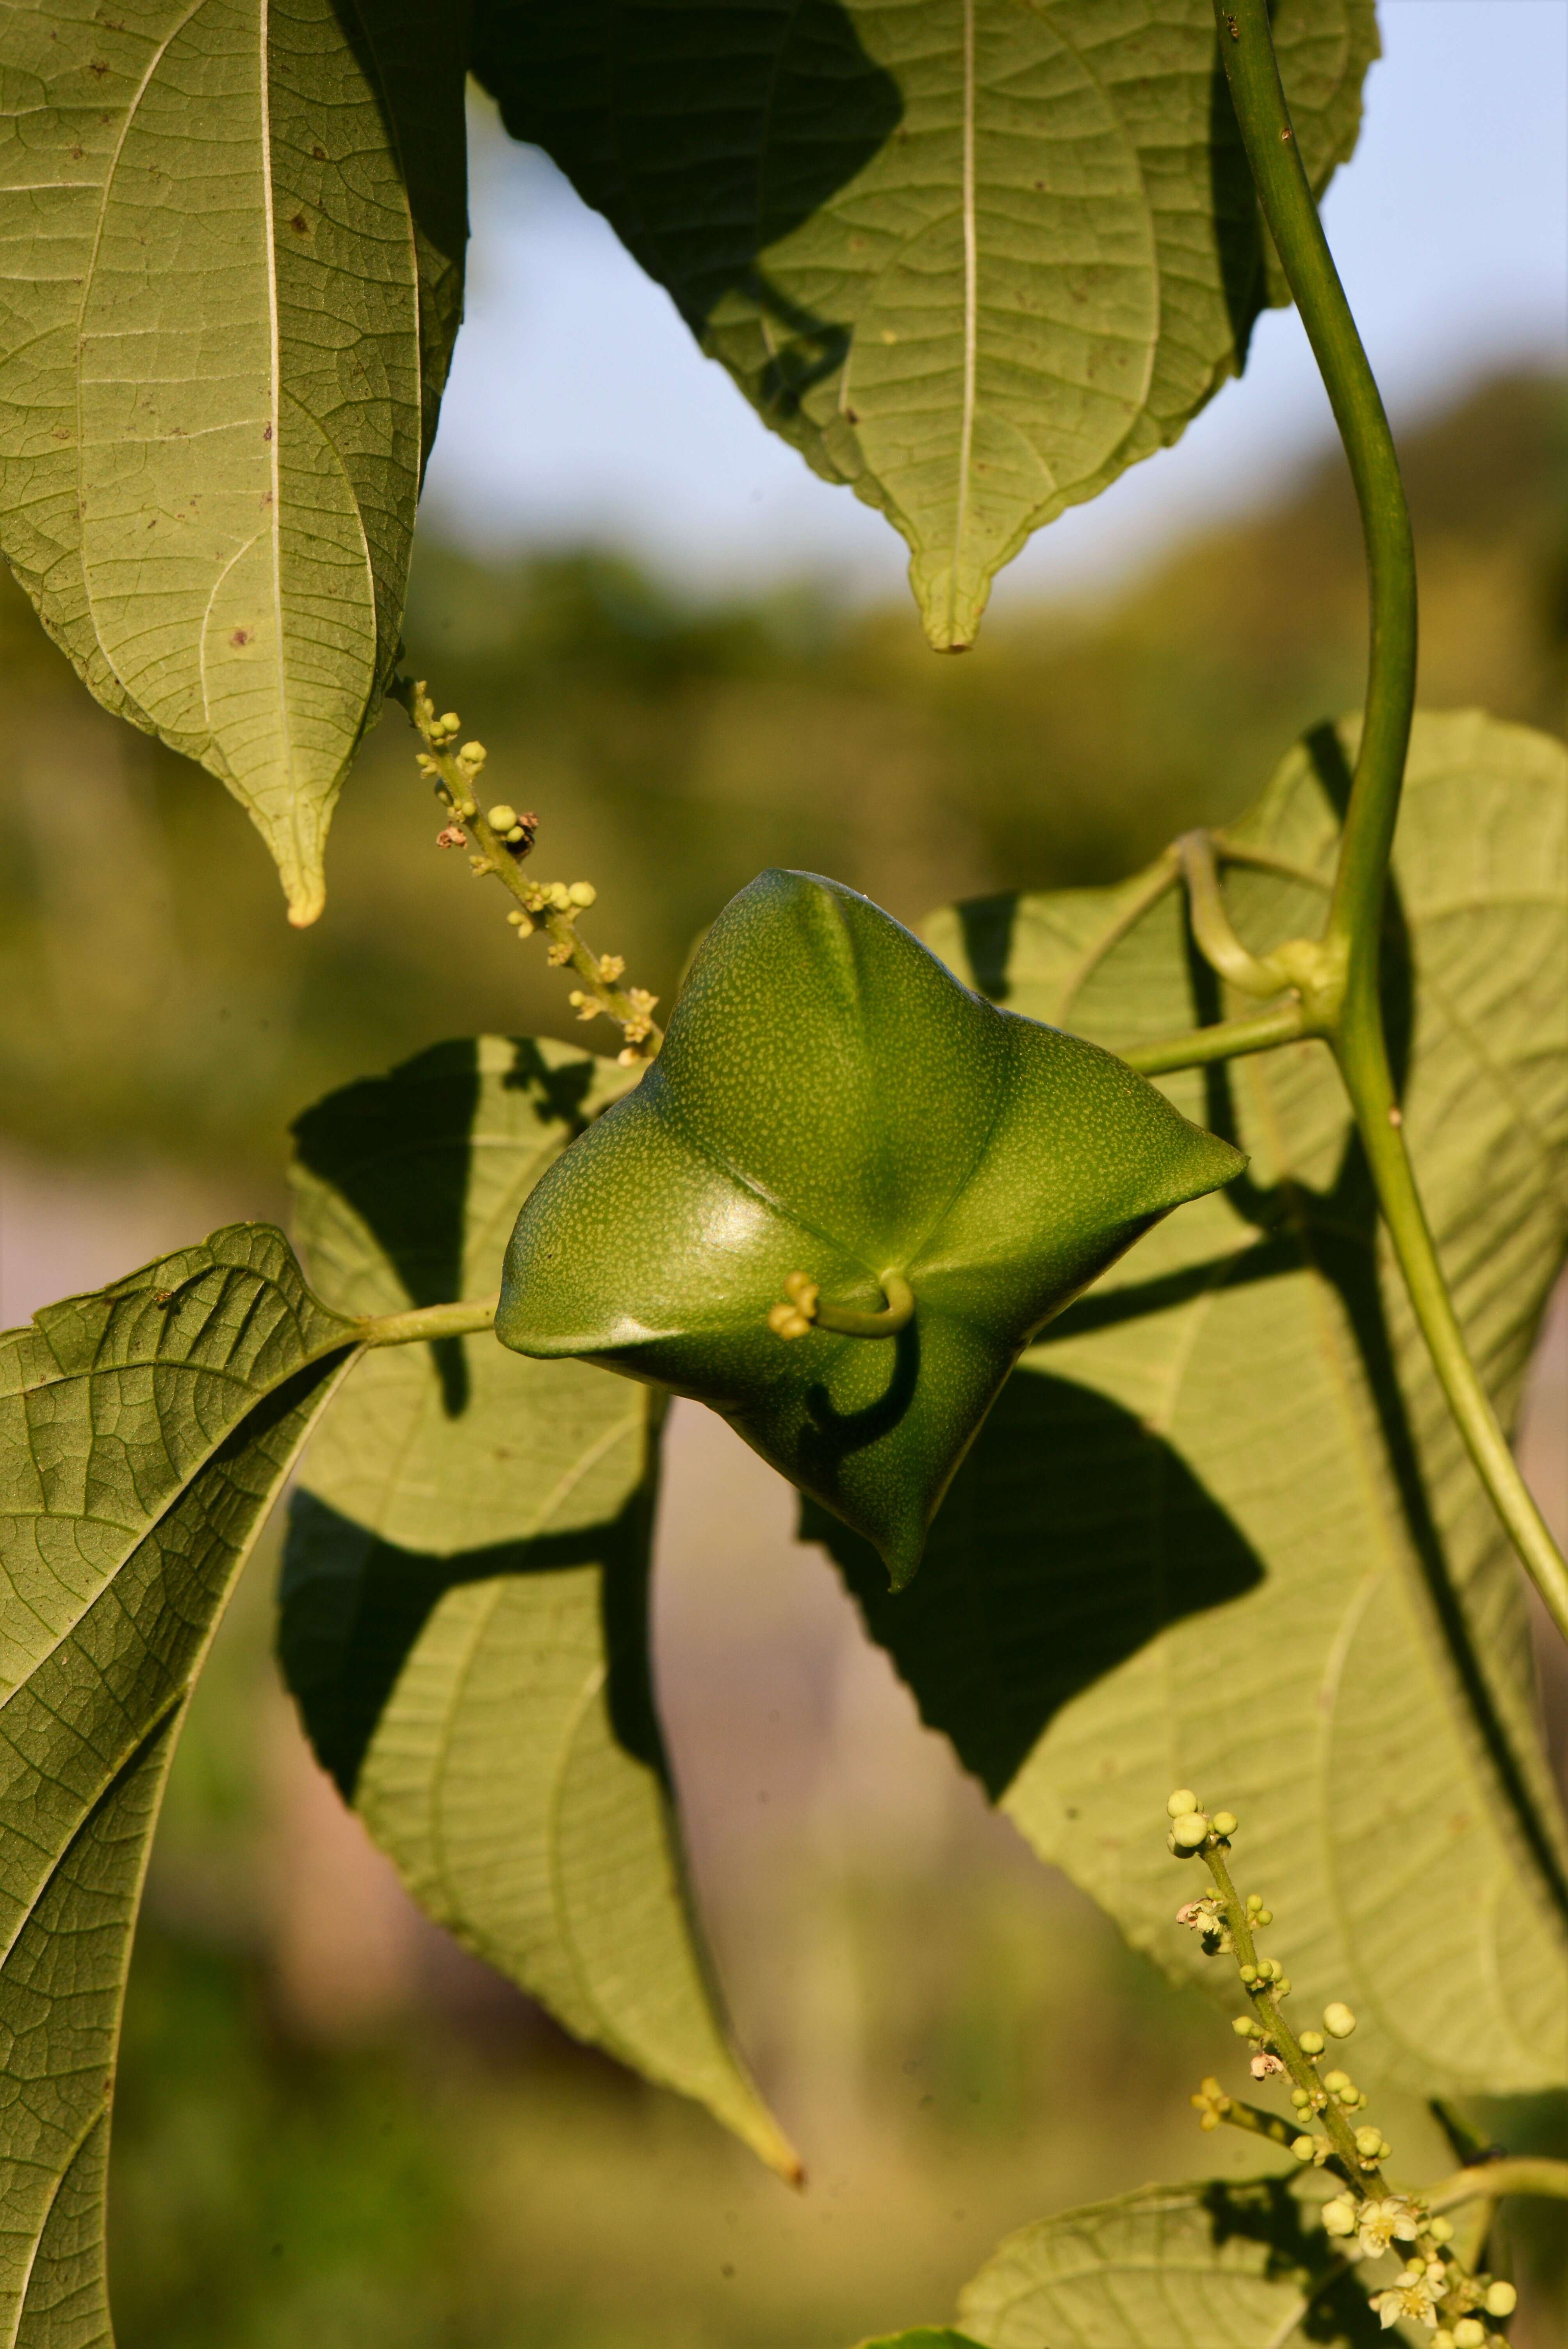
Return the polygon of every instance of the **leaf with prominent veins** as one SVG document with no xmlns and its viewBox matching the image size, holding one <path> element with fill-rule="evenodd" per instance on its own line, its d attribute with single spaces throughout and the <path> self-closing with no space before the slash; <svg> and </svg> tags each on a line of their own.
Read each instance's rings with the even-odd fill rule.
<svg viewBox="0 0 1568 2349">
<path fill-rule="evenodd" d="M 676 1809 L 651 1689 L 646 1596 L 661 1405 L 650 1393 L 578 1362 L 531 1362 L 485 1335 L 368 1353 L 314 1449 L 292 1513 L 280 1622 L 284 1666 L 319 1757 L 427 1911 L 583 2039 L 699 2101 L 784 2175 L 799 2167 L 734 2050 L 686 1891 Z M 312 1110 L 296 1129 L 301 1230 L 315 1278 L 346 1309 L 368 1315 L 492 1290 L 517 1208 L 542 1174 L 632 1079 L 615 1065 L 559 1046 L 488 1038 L 438 1047 L 385 1077 L 351 1087 Z"/>
<path fill-rule="evenodd" d="M 1322 1044 L 1306 1044 L 1160 1081 L 1164 1092 L 1251 1153 L 1248 1176 L 1157 1228 L 1026 1355 L 952 1486 L 912 1592 L 891 1604 L 873 1560 L 823 1516 L 813 1527 L 847 1566 L 865 1613 L 923 1706 L 1033 1846 L 1096 1895 L 1135 1944 L 1232 2001 L 1237 1987 L 1174 1917 L 1186 1894 L 1161 1833 L 1165 1795 L 1183 1785 L 1241 1816 L 1245 1882 L 1269 1897 L 1301 2022 L 1336 1998 L 1358 2014 L 1356 2070 L 1393 2075 L 1422 2094 L 1536 2090 L 1568 2080 L 1568 1840 L 1538 1739 L 1522 1579 L 1445 1404 L 1387 1249 L 1338 1080 Z M 1406 1131 L 1433 1231 L 1477 1364 L 1506 1422 L 1564 1247 L 1568 1165 L 1568 761 L 1560 744 L 1473 715 L 1417 720 L 1395 858 L 1397 924 L 1387 946 L 1388 1013 Z M 1114 888 L 993 901 L 937 916 L 931 936 L 960 973 L 1013 1007 L 1121 1050 L 1234 1010 L 1194 957 L 1170 861 Z M 1243 941 L 1257 954 L 1322 928 L 1355 731 L 1322 730 L 1224 839 L 1225 896 Z"/>
<path fill-rule="evenodd" d="M 995 574 L 1037 528 L 1178 435 L 1224 379 L 1238 371 L 1264 302 L 1283 300 L 1219 66 L 1212 0 L 1048 0 L 981 8 L 972 0 L 769 0 L 726 10 L 703 0 L 480 0 L 474 61 L 514 134 L 542 144 L 672 295 L 700 341 L 814 469 L 882 510 L 910 542 L 912 582 L 933 644 L 953 649 L 971 642 Z M 1274 31 L 1304 163 L 1319 191 L 1356 142 L 1363 75 L 1377 47 L 1372 0 L 1279 0 Z"/>
<path fill-rule="evenodd" d="M 5 0 L 0 15 L 5 101 L 0 111 L 0 544 L 46 622 L 100 701 L 210 768 L 247 808 L 276 860 L 295 923 L 320 911 L 325 835 L 346 766 L 378 702 L 397 647 L 418 487 L 460 309 L 465 213 L 460 14 L 388 0 L 131 0 L 111 18 L 36 0 Z"/>
<path fill-rule="evenodd" d="M 961 2338 L 989 2349 L 1285 2349 L 1290 2343 L 1316 2344 L 1319 2349 L 1367 2349 L 1387 2337 L 1364 2290 L 1286 2179 L 1144 2188 L 1118 2199 L 1068 2211 L 1025 2227 L 1007 2239 L 960 2297 Z"/>
<path fill-rule="evenodd" d="M 268 1510 L 352 1350 L 354 1330 L 315 1305 L 280 1233 L 238 1226 L 93 1295 L 47 1309 L 29 1329 L 0 1335 L 0 1585 L 5 1589 L 5 1695 L 0 1706 L 0 2340 L 36 2349 L 81 2349 L 110 2341 L 104 2268 L 104 2205 L 111 2096 L 124 1986 L 149 1850 L 182 1712 L 222 1607 Z"/>
</svg>

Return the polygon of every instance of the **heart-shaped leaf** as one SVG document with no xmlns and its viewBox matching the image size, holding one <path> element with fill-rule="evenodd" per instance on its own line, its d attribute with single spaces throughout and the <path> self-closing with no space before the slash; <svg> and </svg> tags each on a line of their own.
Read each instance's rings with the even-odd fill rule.
<svg viewBox="0 0 1568 2349">
<path fill-rule="evenodd" d="M 509 1249 L 497 1330 L 507 1344 L 536 1357 L 583 1356 L 708 1402 L 759 1452 L 878 1545 L 897 1587 L 915 1571 L 933 1510 L 1023 1344 L 1153 1222 L 1238 1171 L 1237 1153 L 1182 1118 L 1147 1083 L 1103 1050 L 995 1007 L 960 985 L 917 939 L 861 895 L 812 875 L 769 871 L 737 895 L 707 934 L 651 1071 L 545 1176 L 524 1207 Z M 913 1313 L 892 1337 L 851 1337 L 820 1326 L 783 1338 L 769 1316 L 802 1272 L 841 1309 L 874 1315 L 900 1282 L 913 1290 Z"/>
<path fill-rule="evenodd" d="M 367 1353 L 314 1448 L 292 1509 L 280 1617 L 284 1667 L 318 1755 L 428 1914 L 542 2002 L 569 2029 L 659 2082 L 696 2098 L 784 2175 L 799 2166 L 734 2051 L 692 1911 L 648 1665 L 647 1585 L 661 1399 L 580 1362 L 528 1362 L 485 1336 Z M 615 1065 L 552 1044 L 486 1038 L 437 1047 L 389 1074 L 330 1096 L 296 1127 L 300 1232 L 315 1279 L 346 1309 L 369 1315 L 480 1295 L 495 1287 L 507 1232 L 539 1175 L 630 1081 Z"/>
<path fill-rule="evenodd" d="M 912 546 L 911 579 L 933 644 L 955 648 L 971 642 L 995 573 L 1037 528 L 1178 435 L 1226 378 L 1240 371 L 1259 308 L 1284 298 L 1219 66 L 1212 0 L 1046 0 L 980 10 L 972 0 L 823 0 L 727 9 L 707 0 L 480 0 L 474 61 L 514 135 L 543 145 L 673 296 L 699 340 L 816 470 L 884 512 Z M 1302 159 L 1318 191 L 1355 147 L 1363 77 L 1378 47 L 1373 0 L 1276 0 L 1274 34 Z"/>
<path fill-rule="evenodd" d="M 248 809 L 277 862 L 295 923 L 320 911 L 325 835 L 346 769 L 378 702 L 397 644 L 417 494 L 459 319 L 466 231 L 463 12 L 403 1 L 129 0 L 113 10 L 62 9 L 50 0 L 12 0 L 0 22 L 0 543 L 50 630 L 100 701 L 211 769 Z"/>
<path fill-rule="evenodd" d="M 0 1569 L 5 1598 L 0 1760 L 5 1826 L 0 1858 L 0 2339 L 47 2349 L 109 2343 L 103 2236 L 109 2112 L 126 1975 L 149 1850 L 184 1707 L 222 1606 L 284 1479 L 332 1392 L 355 1332 L 312 1299 L 281 1233 L 242 1226 L 152 1265 L 107 1290 L 50 1308 L 28 1329 L 0 1336 Z"/>
<path fill-rule="evenodd" d="M 1235 2002 L 1234 1971 L 1210 1962 L 1174 1915 L 1185 1897 L 1162 1837 L 1166 1795 L 1183 1785 L 1241 1815 L 1246 1882 L 1268 1895 L 1301 2016 L 1344 1999 L 1359 2016 L 1356 2068 L 1429 2093 L 1532 2091 L 1568 2080 L 1568 1841 L 1537 1736 L 1522 1579 L 1447 1412 L 1384 1239 L 1339 1084 L 1323 1046 L 1310 1043 L 1161 1083 L 1253 1153 L 1248 1177 L 1163 1227 L 1025 1359 L 955 1481 L 909 1599 L 889 1606 L 874 1558 L 824 1516 L 817 1521 L 920 1704 L 1036 1848 L 1094 1894 L 1135 1944 Z M 1396 851 L 1397 922 L 1387 941 L 1388 1008 L 1407 1133 L 1435 1235 L 1475 1357 L 1506 1422 L 1563 1250 L 1568 1167 L 1568 760 L 1559 743 L 1472 714 L 1417 721 Z M 958 968 L 1020 1008 L 1127 1050 L 1233 1009 L 1193 957 L 1170 861 L 1115 888 L 985 902 L 937 917 L 931 934 Z M 1355 735 L 1315 734 L 1226 837 L 1225 891 L 1243 937 L 1258 951 L 1321 926 Z"/>
<path fill-rule="evenodd" d="M 1311 2225 L 1288 2181 L 1146 2188 L 1119 2199 L 1072 2210 L 1022 2229 L 1009 2238 L 960 2296 L 961 2336 L 994 2349 L 1278 2349 L 1299 2339 L 1325 2349 L 1367 2349 L 1387 2338 L 1361 2289 L 1319 2226 Z"/>
</svg>

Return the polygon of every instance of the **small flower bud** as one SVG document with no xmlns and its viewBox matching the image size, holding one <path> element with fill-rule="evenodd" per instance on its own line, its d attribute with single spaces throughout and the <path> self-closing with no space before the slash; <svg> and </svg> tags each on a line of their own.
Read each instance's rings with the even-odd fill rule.
<svg viewBox="0 0 1568 2349">
<path fill-rule="evenodd" d="M 1426 2230 L 1436 2243 L 1440 2245 L 1452 2241 L 1454 2232 L 1452 2223 L 1444 2216 L 1439 2215 L 1430 2219 L 1428 2222 Z"/>
<path fill-rule="evenodd" d="M 1483 2305 L 1488 2314 L 1500 2318 L 1505 2318 L 1512 2314 L 1517 2305 L 1518 2295 L 1514 2285 L 1505 2280 L 1496 2280 L 1488 2286 Z"/>
<path fill-rule="evenodd" d="M 1325 2044 L 1322 2034 L 1310 2030 L 1301 2033 L 1298 2043 L 1304 2054 L 1311 2057 L 1316 2057 L 1323 2053 Z"/>
<path fill-rule="evenodd" d="M 1261 1927 L 1271 1925 L 1274 1920 L 1273 1911 L 1265 1906 L 1260 1908 L 1256 1914 L 1255 1922 Z"/>
<path fill-rule="evenodd" d="M 527 914 L 520 913 L 514 916 L 509 916 L 509 919 L 514 921 L 520 937 L 526 937 L 533 933 L 536 925 Z"/>
<path fill-rule="evenodd" d="M 1168 1816 L 1173 1820 L 1198 1810 L 1197 1795 L 1189 1788 L 1180 1788 L 1171 1794 L 1167 1802 Z"/>
<path fill-rule="evenodd" d="M 1240 1979 L 1250 1987 L 1258 1980 L 1258 1968 L 1249 1963 L 1243 1963 L 1238 1970 Z"/>
<path fill-rule="evenodd" d="M 1315 2152 L 1315 2141 L 1312 2136 L 1303 2134 L 1293 2139 L 1290 2149 L 1297 2159 L 1304 2162 L 1312 2160 Z"/>
<path fill-rule="evenodd" d="M 595 901 L 597 893 L 593 885 L 583 880 L 569 885 L 568 895 L 573 905 L 581 908 L 591 907 Z"/>
<path fill-rule="evenodd" d="M 1430 2349 L 1455 2349 L 1453 2333 L 1444 2326 L 1434 2333 L 1431 2339 Z"/>
<path fill-rule="evenodd" d="M 1337 2095 L 1351 2085 L 1348 2075 L 1341 2070 L 1334 2070 L 1323 2075 L 1323 2085 L 1331 2094 Z"/>
<path fill-rule="evenodd" d="M 459 755 L 462 762 L 476 771 L 483 765 L 488 755 L 486 746 L 475 740 L 461 746 Z"/>
<path fill-rule="evenodd" d="M 1355 2140 L 1358 2153 L 1366 2159 L 1375 2159 L 1378 2158 L 1382 2145 L 1381 2132 L 1375 2127 L 1364 2126 L 1355 2132 Z"/>
<path fill-rule="evenodd" d="M 1356 2018 L 1352 2011 L 1343 2002 L 1336 2002 L 1329 2004 L 1325 2010 L 1323 2019 L 1325 2031 L 1333 2038 L 1343 2039 L 1352 2035 L 1357 2026 Z"/>
<path fill-rule="evenodd" d="M 1324 2205 L 1321 2215 L 1325 2229 L 1330 2235 L 1340 2238 L 1348 2238 L 1356 2233 L 1357 2222 L 1356 2207 L 1344 2198 L 1335 2198 Z"/>
<path fill-rule="evenodd" d="M 460 730 L 460 719 L 456 711 L 449 711 L 441 716 L 438 722 L 441 732 L 454 734 Z"/>
<path fill-rule="evenodd" d="M 1233 2029 L 1238 2036 L 1244 2038 L 1250 2037 L 1254 2027 L 1251 2018 L 1243 2015 L 1235 2017 L 1233 2023 Z"/>
<path fill-rule="evenodd" d="M 1213 1815 L 1212 1824 L 1214 1832 L 1222 1837 L 1228 1837 L 1235 1833 L 1238 1824 L 1236 1816 L 1228 1811 L 1222 1810 Z"/>
<path fill-rule="evenodd" d="M 1308 2091 L 1298 2086 L 1292 2089 L 1290 2100 L 1295 2107 L 1301 2111 L 1309 2110 L 1312 2099 Z"/>
<path fill-rule="evenodd" d="M 1200 1811 L 1191 1809 L 1174 1819 L 1171 1833 L 1174 1844 L 1180 1851 L 1189 1852 L 1198 1849 L 1208 1837 L 1211 1824 Z"/>
<path fill-rule="evenodd" d="M 1486 2342 L 1486 2328 L 1480 2321 L 1472 2317 L 1463 2317 L 1453 2327 L 1454 2349 L 1483 2349 Z"/>
<path fill-rule="evenodd" d="M 516 811 L 509 803 L 501 802 L 494 805 L 489 810 L 488 820 L 492 829 L 505 834 L 518 824 Z"/>
</svg>

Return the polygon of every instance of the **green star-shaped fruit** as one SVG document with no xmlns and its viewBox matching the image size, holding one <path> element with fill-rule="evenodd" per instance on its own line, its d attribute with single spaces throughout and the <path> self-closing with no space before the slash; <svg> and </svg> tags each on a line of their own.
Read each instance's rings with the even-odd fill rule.
<svg viewBox="0 0 1568 2349">
<path fill-rule="evenodd" d="M 958 1464 L 1023 1347 L 1164 1213 L 1229 1181 L 1245 1163 L 1233 1147 L 1188 1122 L 1145 1080 L 1102 1049 L 996 1007 L 965 988 L 913 935 L 860 895 L 814 875 L 770 870 L 740 892 L 717 919 L 693 965 L 656 1062 L 547 1173 L 522 1208 L 508 1252 L 496 1330 L 505 1344 L 533 1357 L 578 1356 L 706 1402 L 784 1475 L 876 1544 L 897 1588 L 915 1572 L 931 1519 Z"/>
</svg>

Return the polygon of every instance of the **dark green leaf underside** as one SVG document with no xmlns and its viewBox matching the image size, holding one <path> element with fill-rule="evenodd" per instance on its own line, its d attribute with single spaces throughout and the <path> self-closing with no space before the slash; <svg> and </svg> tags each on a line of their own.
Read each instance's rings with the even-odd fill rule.
<svg viewBox="0 0 1568 2349">
<path fill-rule="evenodd" d="M 544 2004 L 568 2028 L 655 2080 L 697 2098 L 777 2168 L 797 2165 L 734 2052 L 690 1906 L 647 1663 L 647 1579 L 659 1417 L 652 1392 L 577 1362 L 533 1363 L 486 1336 L 368 1354 L 313 1450 L 292 1516 L 280 1621 L 284 1666 L 317 1753 L 428 1914 Z M 300 1123 L 295 1174 L 302 1239 L 323 1290 L 359 1313 L 493 1292 L 505 1241 L 522 1199 L 562 1149 L 629 1081 L 624 1071 L 556 1045 L 485 1039 L 436 1048 L 397 1071 L 331 1097 Z"/>
<path fill-rule="evenodd" d="M 109 2106 L 126 1974 L 150 1842 L 182 1711 L 219 1615 L 259 1529 L 346 1360 L 346 1329 L 310 1300 L 281 1234 L 244 1226 L 154 1265 L 108 1291 L 52 1308 L 30 1329 L 0 1337 L 0 1567 L 5 1601 L 8 1692 L 0 1706 L 0 2337 L 36 2349 L 82 2349 L 111 2339 L 103 2262 Z"/>
<path fill-rule="evenodd" d="M 477 26 L 476 65 L 514 134 L 542 144 L 674 297 L 704 346 L 815 470 L 883 511 L 911 543 L 911 578 L 933 643 L 955 647 L 971 641 L 995 574 L 1037 528 L 1178 435 L 1223 380 L 1240 370 L 1263 303 L 1282 298 L 1222 80 L 1211 0 L 1041 0 L 1032 6 L 982 9 L 964 0 L 768 0 L 739 9 L 699 0 L 592 0 L 565 11 L 540 0 L 484 0 Z M 1364 73 L 1378 48 L 1372 0 L 1279 0 L 1274 29 L 1302 156 L 1318 191 L 1355 147 Z"/>
<path fill-rule="evenodd" d="M 418 489 L 459 317 L 466 220 L 461 13 L 397 0 L 130 0 L 112 13 L 63 13 L 47 0 L 6 0 L 0 28 L 0 545 L 57 638 L 100 701 L 211 769 L 247 808 L 276 859 L 296 922 L 320 910 L 324 839 L 343 775 L 388 674 L 397 639 Z"/>
</svg>

